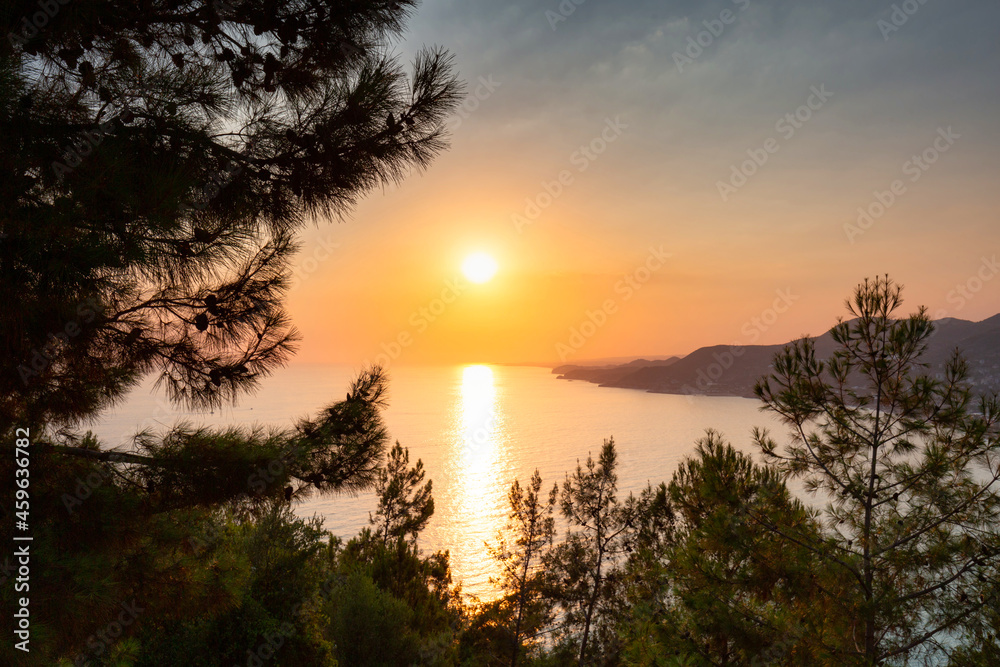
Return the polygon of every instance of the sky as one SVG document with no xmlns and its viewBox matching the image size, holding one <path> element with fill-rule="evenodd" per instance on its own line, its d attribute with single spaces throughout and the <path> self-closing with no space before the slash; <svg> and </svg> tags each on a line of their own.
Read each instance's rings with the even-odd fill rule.
<svg viewBox="0 0 1000 667">
<path fill-rule="evenodd" d="M 441 45 L 453 53 L 468 96 L 450 123 L 451 148 L 400 185 L 372 192 L 342 221 L 322 221 L 304 231 L 289 298 L 289 313 L 303 337 L 297 361 L 355 364 L 572 363 L 601 358 L 681 355 L 708 344 L 771 344 L 825 332 L 845 312 L 844 301 L 863 278 L 886 274 L 905 286 L 905 315 L 924 304 L 933 316 L 979 321 L 1000 312 L 1000 205 L 996 196 L 1000 159 L 1000 5 L 992 0 L 820 1 L 763 0 L 665 1 L 659 0 L 427 0 L 418 7 L 396 52 L 406 61 L 423 45 Z M 461 262 L 472 252 L 489 252 L 500 267 L 493 279 L 480 285 L 462 279 Z"/>
</svg>

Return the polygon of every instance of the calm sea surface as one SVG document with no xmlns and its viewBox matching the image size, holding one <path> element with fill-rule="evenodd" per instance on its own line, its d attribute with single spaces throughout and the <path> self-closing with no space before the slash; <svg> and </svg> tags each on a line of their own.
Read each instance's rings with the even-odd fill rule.
<svg viewBox="0 0 1000 667">
<path fill-rule="evenodd" d="M 767 426 L 778 436 L 785 432 L 771 416 L 759 411 L 760 402 L 744 398 L 679 396 L 601 387 L 585 382 L 559 380 L 546 368 L 475 365 L 448 367 L 395 367 L 390 370 L 389 406 L 384 415 L 392 437 L 410 450 L 411 463 L 420 457 L 433 484 L 436 511 L 420 542 L 424 550 L 450 549 L 455 580 L 462 582 L 466 593 L 492 598 L 488 577 L 496 572 L 484 546 L 505 522 L 507 489 L 516 477 L 525 483 L 535 469 L 540 469 L 546 491 L 592 452 L 597 455 L 604 439 L 613 436 L 619 452 L 619 486 L 622 497 L 651 483 L 668 482 L 680 459 L 691 453 L 695 442 L 709 426 L 720 431 L 738 448 L 751 453 L 750 433 L 752 426 Z M 341 365 L 290 365 L 264 382 L 258 394 L 214 413 L 189 412 L 172 408 L 146 384 L 92 429 L 109 445 L 118 445 L 131 434 L 143 428 L 160 428 L 185 420 L 195 424 L 265 424 L 285 427 L 344 396 L 355 370 Z M 312 498 L 296 507 L 299 516 L 322 515 L 327 529 L 348 539 L 365 525 L 376 504 L 373 494 Z"/>
</svg>

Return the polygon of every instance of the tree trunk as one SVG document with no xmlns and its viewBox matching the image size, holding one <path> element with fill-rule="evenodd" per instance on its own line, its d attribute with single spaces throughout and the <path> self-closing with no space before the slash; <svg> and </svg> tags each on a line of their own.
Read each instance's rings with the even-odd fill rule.
<svg viewBox="0 0 1000 667">
<path fill-rule="evenodd" d="M 875 633 L 876 613 L 874 605 L 875 593 L 873 588 L 874 574 L 871 552 L 872 540 L 872 522 L 875 499 L 875 485 L 880 444 L 880 430 L 882 395 L 882 379 L 879 375 L 876 380 L 875 411 L 871 446 L 870 465 L 867 494 L 864 500 L 865 506 L 864 526 L 862 539 L 865 586 L 865 665 L 875 665 L 876 649 Z"/>
<path fill-rule="evenodd" d="M 601 577 L 603 554 L 603 549 L 599 547 L 595 577 L 594 588 L 590 597 L 587 609 L 579 659 L 579 664 L 583 665 L 584 663 L 593 613 L 600 592 L 601 584 Z"/>
<path fill-rule="evenodd" d="M 530 561 L 530 551 L 526 558 L 521 580 L 519 583 L 518 607 L 513 637 L 513 650 L 511 662 L 511 667 L 516 667 L 520 646 L 520 633 L 523 614 L 526 582 L 527 578 L 528 564 Z"/>
</svg>

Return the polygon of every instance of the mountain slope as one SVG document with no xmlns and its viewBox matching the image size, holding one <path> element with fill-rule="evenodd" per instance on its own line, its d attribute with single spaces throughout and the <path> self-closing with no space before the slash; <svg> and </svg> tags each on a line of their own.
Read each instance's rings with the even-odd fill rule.
<svg viewBox="0 0 1000 667">
<path fill-rule="evenodd" d="M 768 373 L 775 355 L 783 349 L 784 345 L 746 346 L 742 347 L 721 345 L 700 348 L 685 357 L 656 362 L 637 360 L 623 365 L 598 367 L 562 366 L 552 370 L 562 379 L 584 380 L 604 386 L 637 389 L 657 393 L 719 395 L 752 397 L 755 381 Z M 928 349 L 923 359 L 932 374 L 942 374 L 944 365 L 957 348 L 969 363 L 970 381 L 977 391 L 1000 391 L 1000 313 L 980 323 L 950 318 L 935 321 L 935 332 L 928 342 Z M 814 339 L 819 359 L 828 358 L 836 345 L 828 332 Z"/>
</svg>

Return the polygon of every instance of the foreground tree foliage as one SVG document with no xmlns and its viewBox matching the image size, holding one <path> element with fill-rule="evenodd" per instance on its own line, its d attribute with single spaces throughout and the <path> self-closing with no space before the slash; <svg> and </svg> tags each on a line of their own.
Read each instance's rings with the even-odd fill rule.
<svg viewBox="0 0 1000 667">
<path fill-rule="evenodd" d="M 840 322 L 831 332 L 837 348 L 830 360 L 818 361 L 812 341 L 805 338 L 775 358 L 773 374 L 757 383 L 756 392 L 767 408 L 788 423 L 794 439 L 783 450 L 762 430 L 755 437 L 767 462 L 790 477 L 802 479 L 806 489 L 826 503 L 822 535 L 771 522 L 771 529 L 788 544 L 809 549 L 827 569 L 850 585 L 828 598 L 852 624 L 847 634 L 824 644 L 842 664 L 875 665 L 925 661 L 939 664 L 952 650 L 965 627 L 979 627 L 982 612 L 995 607 L 1000 553 L 997 518 L 1000 507 L 1000 442 L 996 434 L 1000 410 L 995 396 L 975 401 L 966 382 L 967 366 L 956 353 L 941 378 L 927 376 L 920 361 L 934 328 L 923 309 L 904 319 L 893 317 L 901 302 L 901 288 L 887 277 L 861 283 L 847 307 L 854 319 Z"/>
<path fill-rule="evenodd" d="M 776 540 L 769 528 L 775 526 L 817 539 L 821 533 L 811 513 L 789 493 L 777 470 L 756 465 L 750 457 L 733 449 L 718 433 L 710 430 L 697 444 L 695 456 L 681 463 L 669 486 L 669 497 L 678 522 L 672 549 L 667 554 L 670 578 L 662 625 L 658 628 L 662 645 L 688 657 L 691 665 L 779 664 L 784 665 L 819 665 L 824 655 L 816 639 L 838 634 L 844 627 L 823 603 L 819 590 L 838 588 L 837 581 L 826 575 L 809 549 Z"/>
<path fill-rule="evenodd" d="M 549 564 L 560 583 L 555 590 L 560 610 L 564 618 L 561 634 L 564 640 L 573 646 L 581 663 L 588 661 L 596 651 L 591 647 L 592 633 L 602 615 L 602 603 L 609 599 L 617 572 L 615 566 L 626 550 L 625 531 L 632 525 L 631 506 L 625 507 L 617 500 L 617 452 L 612 438 L 605 441 L 597 462 L 590 455 L 583 466 L 578 463 L 576 471 L 565 478 L 560 495 L 560 510 L 569 527 L 565 540 L 552 552 Z"/>
<path fill-rule="evenodd" d="M 523 654 L 529 655 L 541 644 L 538 634 L 552 622 L 552 600 L 546 594 L 546 575 L 542 560 L 551 548 L 556 532 L 553 514 L 557 501 L 558 488 L 554 486 L 547 499 L 543 496 L 541 475 L 536 469 L 527 487 L 523 489 L 515 479 L 508 493 L 509 510 L 508 521 L 504 530 L 498 532 L 496 544 L 489 546 L 491 556 L 500 566 L 500 575 L 491 579 L 491 583 L 503 592 L 503 596 L 494 604 L 494 611 L 500 620 L 498 630 L 493 638 L 497 644 L 495 652 L 498 656 L 509 655 L 509 665 L 515 667 Z M 509 634 L 509 647 L 506 655 L 502 648 L 502 635 Z"/>
<path fill-rule="evenodd" d="M 78 657 L 97 665 L 121 651 L 129 651 L 135 634 L 148 623 L 168 624 L 220 612 L 235 604 L 245 583 L 246 554 L 220 548 L 218 523 L 210 510 L 192 506 L 161 512 L 147 492 L 119 474 L 119 467 L 107 462 L 57 456 L 39 446 L 32 451 L 31 510 L 32 530 L 30 591 L 14 591 L 15 570 L 9 570 L 12 558 L 5 554 L 0 599 L 5 610 L 14 610 L 17 598 L 28 592 L 31 603 L 31 653 L 15 650 L 12 640 L 0 644 L 0 664 L 54 666 L 61 658 L 74 665 Z M 4 501 L 13 506 L 12 484 L 3 485 Z M 14 478 L 9 462 L 0 464 L 5 480 Z M 205 538 L 200 550 L 191 542 L 194 536 Z M 96 448 L 97 442 L 85 441 L 81 445 Z"/>
<path fill-rule="evenodd" d="M 379 412 L 385 405 L 386 377 L 379 367 L 363 371 L 353 382 L 345 399 L 324 409 L 317 418 L 301 420 L 294 429 L 232 428 L 224 430 L 177 425 L 163 435 L 148 431 L 135 436 L 135 453 L 99 449 L 94 439 L 84 439 L 78 446 L 54 444 L 42 439 L 37 444 L 54 455 L 67 454 L 113 464 L 114 472 L 136 489 L 144 489 L 158 512 L 193 505 L 208 507 L 231 502 L 250 509 L 265 501 L 301 499 L 315 493 L 355 492 L 373 488 L 383 474 L 381 461 L 389 437 Z"/>
<path fill-rule="evenodd" d="M 173 1 L 73 0 L 46 14 L 34 0 L 12 0 L 0 14 L 0 254 L 0 277 L 7 315 L 0 322 L 0 428 L 71 426 L 116 402 L 145 375 L 154 373 L 172 399 L 200 407 L 215 406 L 251 389 L 293 350 L 296 335 L 282 309 L 297 228 L 311 219 L 340 217 L 371 188 L 401 179 L 411 167 L 423 167 L 445 146 L 441 122 L 460 98 L 449 55 L 437 48 L 420 52 L 408 78 L 389 50 L 415 5 L 411 0 L 320 0 Z"/>
<path fill-rule="evenodd" d="M 455 664 L 459 634 L 465 618 L 460 589 L 452 586 L 448 551 L 424 557 L 416 544 L 418 535 L 426 526 L 434 511 L 431 480 L 423 484 L 425 474 L 420 459 L 411 469 L 408 450 L 397 443 L 388 454 L 376 485 L 378 504 L 369 526 L 336 553 L 341 582 L 326 606 L 339 658 L 349 665 L 410 665 L 414 663 L 433 665 Z"/>
<path fill-rule="evenodd" d="M 324 667 L 336 665 L 335 644 L 326 637 L 326 621 L 322 608 L 334 585 L 328 547 L 318 518 L 306 522 L 295 517 L 285 503 L 270 504 L 256 520 L 242 521 L 224 513 L 213 517 L 218 524 L 217 545 L 211 548 L 212 554 L 224 554 L 236 560 L 237 566 L 229 565 L 230 575 L 239 575 L 239 587 L 234 587 L 229 604 L 213 610 L 204 610 L 169 621 L 161 617 L 141 625 L 132 652 L 135 666 L 196 665 L 300 664 Z M 210 569 L 217 566 L 209 560 L 201 566 Z M 97 662 L 101 655 L 90 657 Z"/>
<path fill-rule="evenodd" d="M 434 512 L 431 481 L 423 482 L 425 475 L 422 461 L 418 460 L 414 468 L 409 468 L 409 452 L 397 442 L 389 453 L 384 467 L 379 472 L 374 488 L 379 497 L 378 507 L 374 516 L 370 515 L 370 522 L 374 528 L 374 535 L 385 546 L 400 539 L 408 539 L 414 544 L 418 533 L 424 529 Z"/>
<path fill-rule="evenodd" d="M 460 98 L 449 55 L 440 49 L 421 50 L 408 78 L 390 50 L 414 7 L 413 1 L 270 0 L 125 2 L 114 0 L 42 3 L 12 0 L 0 13 L 0 280 L 6 300 L 0 327 L 0 436 L 13 443 L 13 428 L 31 429 L 36 544 L 33 565 L 47 575 L 33 581 L 36 651 L 27 658 L 47 665 L 83 650 L 85 660 L 129 663 L 168 625 L 183 636 L 223 642 L 197 659 L 177 646 L 177 664 L 247 659 L 235 639 L 259 641 L 287 621 L 287 608 L 257 598 L 272 555 L 254 556 L 269 536 L 308 572 L 317 538 L 287 516 L 273 518 L 272 509 L 313 493 L 355 492 L 372 488 L 379 479 L 387 438 L 380 416 L 386 382 L 379 368 L 363 371 L 344 399 L 290 429 L 176 427 L 138 434 L 130 451 L 110 451 L 75 430 L 123 398 L 141 379 L 152 373 L 172 401 L 203 409 L 231 400 L 252 389 L 293 351 L 296 335 L 283 311 L 296 230 L 309 221 L 343 217 L 366 192 L 426 165 L 445 145 L 441 121 Z M 319 632 L 294 627 L 311 649 L 283 642 L 285 664 L 326 664 L 334 655 Z M 112 642 L 87 635 L 108 626 L 132 598 L 146 608 Z M 3 507 L 13 506 L 13 489 L 4 484 Z M 258 541 L 239 541 L 256 526 Z M 0 470 L 13 478 L 9 457 Z"/>
<path fill-rule="evenodd" d="M 382 473 L 387 436 L 379 411 L 384 404 L 385 377 L 379 369 L 373 369 L 358 376 L 345 400 L 326 409 L 317 420 L 303 420 L 292 430 L 231 429 L 223 432 L 177 426 L 165 436 L 139 435 L 139 454 L 103 450 L 91 435 L 72 443 L 79 456 L 65 457 L 61 452 L 68 446 L 40 440 L 32 444 L 32 496 L 33 566 L 45 575 L 32 579 L 33 638 L 31 658 L 44 665 L 75 651 L 94 658 L 96 641 L 92 635 L 115 621 L 122 605 L 135 603 L 146 611 L 123 632 L 126 638 L 149 624 L 173 624 L 186 617 L 203 619 L 207 624 L 180 628 L 178 632 L 216 633 L 215 611 L 231 613 L 233 604 L 247 604 L 258 595 L 244 568 L 253 567 L 256 578 L 264 576 L 266 562 L 256 563 L 254 553 L 267 550 L 267 539 L 275 540 L 275 549 L 287 548 L 289 560 L 300 558 L 306 568 L 310 549 L 274 510 L 311 493 L 333 493 L 371 488 Z M 275 526 L 261 531 L 251 543 L 242 543 L 232 534 L 260 524 Z M 12 607 L 16 592 L 5 584 L 1 598 Z M 4 485 L 3 499 L 13 507 L 14 485 Z M 0 464 L 3 474 L 14 477 L 10 458 Z M 277 543 L 286 528 L 292 532 L 285 547 Z M 6 643 L 1 652 L 13 661 L 12 644 Z M 243 623 L 228 615 L 226 623 Z"/>
</svg>

